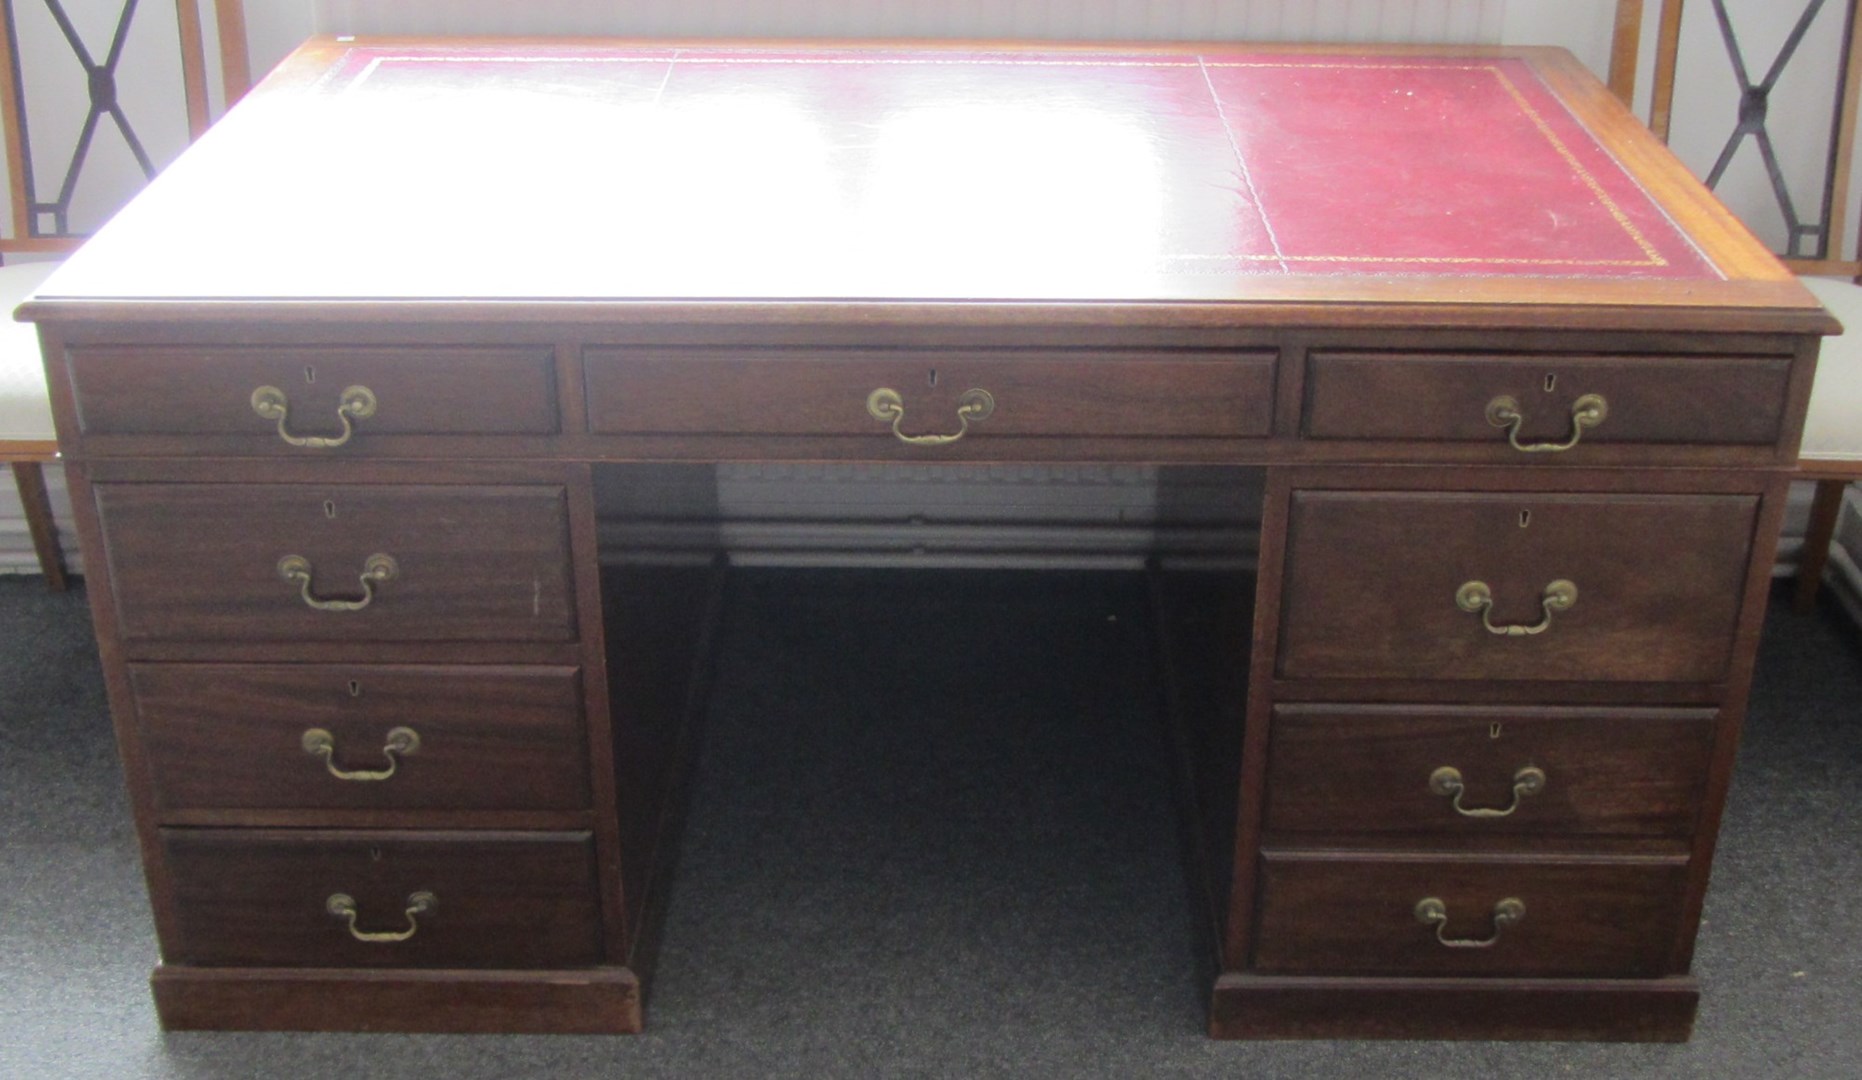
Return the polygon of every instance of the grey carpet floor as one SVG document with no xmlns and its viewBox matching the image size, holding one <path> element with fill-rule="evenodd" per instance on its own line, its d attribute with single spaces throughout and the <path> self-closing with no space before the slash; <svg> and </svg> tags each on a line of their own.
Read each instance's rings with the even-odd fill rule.
<svg viewBox="0 0 1862 1080">
<path fill-rule="evenodd" d="M 38 579 L 0 578 L 0 1077 L 423 1077 L 1042 1076 L 1067 1077 L 1859 1077 L 1862 1056 L 1862 638 L 1834 612 L 1801 618 L 1774 604 L 1696 960 L 1705 993 L 1693 1042 L 1682 1046 L 1458 1043 L 1214 1043 L 1203 1038 L 1198 964 L 1153 710 L 1142 596 L 1128 581 L 1061 575 L 889 579 L 761 572 L 740 576 L 729 597 L 706 739 L 644 1036 L 628 1038 L 161 1033 L 146 994 L 153 940 L 82 593 L 47 595 Z"/>
</svg>

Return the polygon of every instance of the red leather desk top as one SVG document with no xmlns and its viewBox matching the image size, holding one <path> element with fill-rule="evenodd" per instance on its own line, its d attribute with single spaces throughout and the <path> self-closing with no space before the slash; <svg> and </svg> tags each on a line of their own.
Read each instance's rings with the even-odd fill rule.
<svg viewBox="0 0 1862 1080">
<path fill-rule="evenodd" d="M 642 46 L 639 44 L 312 41 L 78 255 L 45 296 L 156 298 L 1152 302 L 1305 298 L 1553 301 L 1561 283 L 1671 283 L 1665 303 L 1704 303 L 1696 288 L 1731 278 L 1784 279 L 1735 224 L 1701 250 L 1642 180 L 1595 133 L 1602 91 L 1548 49 L 1491 54 L 1344 53 L 1259 50 Z M 1664 184 L 1691 183 L 1645 132 L 1631 150 Z M 1731 221 L 1702 192 L 1684 199 Z"/>
<path fill-rule="evenodd" d="M 1217 52 L 1197 55 L 755 51 L 559 52 L 496 50 L 422 56 L 418 51 L 370 48 L 349 53 L 329 85 L 362 97 L 514 83 L 543 98 L 558 94 L 586 102 L 593 87 L 617 105 L 647 94 L 672 123 L 691 123 L 702 154 L 734 181 L 760 186 L 777 167 L 809 169 L 808 151 L 829 150 L 837 176 L 859 184 L 842 210 L 858 214 L 861 201 L 901 200 L 891 211 L 925 216 L 903 240 L 937 244 L 946 227 L 970 231 L 942 210 L 972 211 L 971 197 L 1033 208 L 1072 201 L 1069 191 L 1043 188 L 1064 164 L 1078 167 L 1060 185 L 1151 201 L 1168 231 L 1148 254 L 1182 271 L 1212 266 L 1245 273 L 1395 273 L 1701 277 L 1716 272 L 1520 59 L 1393 58 Z M 1081 205 L 1072 226 L 1089 243 L 1106 217 L 1120 225 L 1118 208 Z M 786 127 L 795 137 L 789 145 L 768 145 Z"/>
</svg>

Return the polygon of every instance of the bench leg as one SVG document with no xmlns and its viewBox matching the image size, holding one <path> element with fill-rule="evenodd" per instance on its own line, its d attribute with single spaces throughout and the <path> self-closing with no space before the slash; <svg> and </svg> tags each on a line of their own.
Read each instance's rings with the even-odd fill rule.
<svg viewBox="0 0 1862 1080">
<path fill-rule="evenodd" d="M 66 570 L 48 495 L 45 486 L 42 465 L 38 462 L 12 462 L 11 466 L 39 564 L 51 591 L 65 591 L 67 587 Z"/>
<path fill-rule="evenodd" d="M 1816 480 L 1815 493 L 1796 575 L 1795 609 L 1801 613 L 1813 611 L 1848 483 L 1845 479 Z"/>
</svg>

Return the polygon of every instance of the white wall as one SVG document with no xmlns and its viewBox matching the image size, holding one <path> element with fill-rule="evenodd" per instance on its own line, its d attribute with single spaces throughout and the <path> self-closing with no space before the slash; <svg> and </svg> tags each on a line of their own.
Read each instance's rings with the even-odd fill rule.
<svg viewBox="0 0 1862 1080">
<path fill-rule="evenodd" d="M 418 32 L 636 35 L 640 36 L 1033 38 L 1104 40 L 1380 40 L 1497 41 L 1507 0 L 1052 0 L 596 0 L 533 0 L 519 5 L 499 0 L 406 0 L 391 5 L 364 0 L 313 0 L 316 24 L 325 32 L 362 34 Z"/>
</svg>

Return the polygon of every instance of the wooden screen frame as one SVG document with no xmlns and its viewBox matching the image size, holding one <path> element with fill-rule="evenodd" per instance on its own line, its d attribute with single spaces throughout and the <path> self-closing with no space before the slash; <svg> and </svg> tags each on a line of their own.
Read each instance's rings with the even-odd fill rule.
<svg viewBox="0 0 1862 1080">
<path fill-rule="evenodd" d="M 1862 230 L 1857 231 L 1858 259 L 1841 258 L 1849 214 L 1858 121 L 1862 113 L 1862 9 L 1857 0 L 1846 0 L 1847 37 L 1835 116 L 1834 165 L 1829 186 L 1828 244 L 1835 254 L 1819 259 L 1780 257 L 1784 264 L 1799 274 L 1845 276 L 1862 283 Z M 1657 137 L 1667 142 L 1671 127 L 1681 25 L 1686 0 L 1662 0 L 1655 57 L 1654 81 L 1649 124 Z M 1611 69 L 1611 88 L 1623 96 L 1617 80 L 1617 62 L 1624 52 L 1625 17 L 1632 8 L 1637 40 L 1627 48 L 1632 58 L 1638 49 L 1643 0 L 1619 0 L 1617 11 L 1617 34 Z M 1634 60 L 1630 60 L 1626 82 L 1633 94 Z"/>
<path fill-rule="evenodd" d="M 35 237 L 26 192 L 26 177 L 22 166 L 26 149 L 25 131 L 21 121 L 22 102 L 19 95 L 13 9 L 17 0 L 0 0 L 0 95 L 0 137 L 4 138 L 10 213 L 5 236 L 0 236 L 0 254 L 57 254 L 75 250 L 82 242 L 82 237 Z M 178 40 L 181 53 L 183 92 L 190 140 L 200 137 L 213 120 L 200 0 L 175 0 Z M 250 87 L 251 79 L 243 0 L 212 0 L 218 46 L 221 87 L 226 108 L 238 100 Z"/>
</svg>

